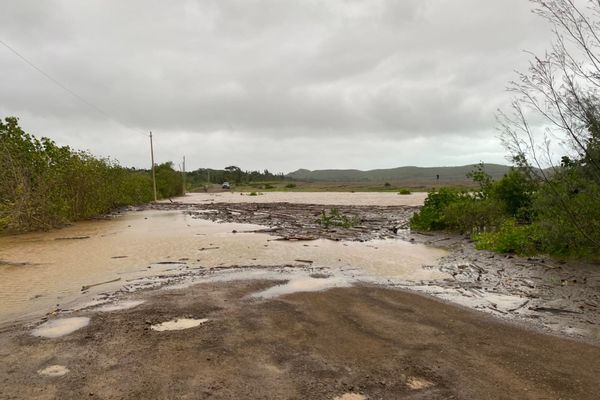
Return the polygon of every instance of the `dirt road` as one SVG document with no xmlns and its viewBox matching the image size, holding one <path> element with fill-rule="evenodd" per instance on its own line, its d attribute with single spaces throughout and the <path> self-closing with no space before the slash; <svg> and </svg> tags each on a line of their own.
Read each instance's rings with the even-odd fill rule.
<svg viewBox="0 0 600 400">
<path fill-rule="evenodd" d="M 0 336 L 3 362 L 0 366 L 0 398 L 7 399 L 174 399 L 361 399 L 597 399 L 600 388 L 597 372 L 600 368 L 600 348 L 525 330 L 499 322 L 488 316 L 401 291 L 368 286 L 333 289 L 325 292 L 297 293 L 269 300 L 257 300 L 247 296 L 271 285 L 275 282 L 243 281 L 239 282 L 202 284 L 185 289 L 150 292 L 141 297 L 147 302 L 130 310 L 91 314 L 90 325 L 64 337 L 53 339 L 34 337 L 24 328 L 5 331 Z M 208 322 L 197 327 L 178 331 L 153 331 L 150 326 L 179 317 L 207 318 Z M 70 371 L 62 376 L 42 376 L 38 372 L 51 365 L 64 366 Z"/>
</svg>

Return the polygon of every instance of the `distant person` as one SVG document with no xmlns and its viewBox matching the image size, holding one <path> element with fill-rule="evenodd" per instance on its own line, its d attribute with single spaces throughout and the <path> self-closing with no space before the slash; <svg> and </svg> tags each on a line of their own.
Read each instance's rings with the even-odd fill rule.
<svg viewBox="0 0 600 400">
<path fill-rule="evenodd" d="M 438 173 L 436 176 L 436 180 L 439 181 L 440 176 Z"/>
</svg>

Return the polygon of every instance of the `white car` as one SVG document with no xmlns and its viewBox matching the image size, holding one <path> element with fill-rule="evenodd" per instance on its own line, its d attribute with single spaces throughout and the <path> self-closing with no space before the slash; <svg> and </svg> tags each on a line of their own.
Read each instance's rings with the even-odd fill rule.
<svg viewBox="0 0 600 400">
<path fill-rule="evenodd" d="M 224 182 L 222 185 L 222 189 L 228 190 L 230 189 L 230 185 L 229 182 Z"/>
</svg>

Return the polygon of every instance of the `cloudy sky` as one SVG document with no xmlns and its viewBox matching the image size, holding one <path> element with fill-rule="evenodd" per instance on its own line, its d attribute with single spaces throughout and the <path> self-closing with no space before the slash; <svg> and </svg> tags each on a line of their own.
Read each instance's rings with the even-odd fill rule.
<svg viewBox="0 0 600 400">
<path fill-rule="evenodd" d="M 148 167 L 149 161 L 148 129 L 154 132 L 157 161 L 178 160 L 186 154 L 188 170 L 203 167 L 222 168 L 228 165 L 287 172 L 300 168 L 382 168 L 410 165 L 426 166 L 455 165 L 477 162 L 505 162 L 505 152 L 496 136 L 495 110 L 509 101 L 505 89 L 517 69 L 525 70 L 529 56 L 523 50 L 542 51 L 550 42 L 548 26 L 531 13 L 528 0 L 198 0 L 178 1 L 140 0 L 54 1 L 22 0 L 3 2 L 0 18 L 0 39 L 59 82 L 102 111 L 88 105 L 63 90 L 0 44 L 0 116 L 15 115 L 29 132 L 103 156 L 110 156 L 129 166 Z"/>
</svg>

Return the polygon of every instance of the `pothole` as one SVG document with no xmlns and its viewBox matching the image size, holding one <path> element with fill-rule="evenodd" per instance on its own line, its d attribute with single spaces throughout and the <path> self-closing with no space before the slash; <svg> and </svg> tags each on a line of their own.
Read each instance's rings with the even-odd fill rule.
<svg viewBox="0 0 600 400">
<path fill-rule="evenodd" d="M 71 333 L 88 325 L 91 319 L 87 317 L 73 317 L 71 318 L 63 318 L 49 321 L 40 325 L 32 331 L 32 335 L 40 337 L 51 338 L 57 338 Z"/>
<path fill-rule="evenodd" d="M 152 330 L 161 332 L 164 331 L 168 331 L 181 330 L 193 328 L 198 326 L 208 321 L 208 319 L 177 318 L 173 320 L 164 322 L 159 324 L 152 325 L 151 328 Z"/>
<path fill-rule="evenodd" d="M 52 365 L 38 371 L 36 372 L 40 375 L 52 377 L 57 377 L 62 376 L 68 373 L 70 370 L 64 366 L 60 365 Z"/>
</svg>

